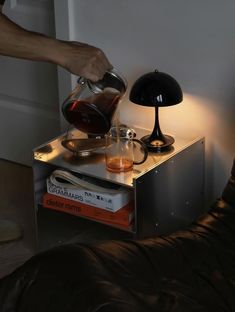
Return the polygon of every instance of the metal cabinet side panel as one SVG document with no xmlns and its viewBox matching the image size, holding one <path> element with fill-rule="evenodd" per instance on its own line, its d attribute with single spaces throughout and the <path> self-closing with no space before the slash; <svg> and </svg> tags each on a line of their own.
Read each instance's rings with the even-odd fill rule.
<svg viewBox="0 0 235 312">
<path fill-rule="evenodd" d="M 135 181 L 136 195 L 136 210 L 138 237 L 146 237 L 154 235 L 160 235 L 170 233 L 191 223 L 204 212 L 204 138 L 187 148 L 165 162 L 158 166 L 139 178 Z"/>
</svg>

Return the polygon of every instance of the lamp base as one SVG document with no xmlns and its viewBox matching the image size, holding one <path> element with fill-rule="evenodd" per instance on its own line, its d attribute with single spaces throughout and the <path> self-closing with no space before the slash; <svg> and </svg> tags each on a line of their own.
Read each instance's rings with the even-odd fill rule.
<svg viewBox="0 0 235 312">
<path fill-rule="evenodd" d="M 154 137 L 151 135 L 147 135 L 143 137 L 142 136 L 141 141 L 143 141 L 147 147 L 148 150 L 152 152 L 164 152 L 168 150 L 175 141 L 174 138 L 168 135 L 163 135 L 160 137 Z"/>
</svg>

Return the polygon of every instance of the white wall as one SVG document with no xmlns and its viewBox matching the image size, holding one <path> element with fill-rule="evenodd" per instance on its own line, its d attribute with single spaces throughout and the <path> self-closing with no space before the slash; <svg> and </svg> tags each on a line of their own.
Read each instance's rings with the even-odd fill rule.
<svg viewBox="0 0 235 312">
<path fill-rule="evenodd" d="M 155 69 L 168 73 L 178 80 L 184 92 L 184 100 L 182 104 L 167 108 L 160 109 L 160 119 L 161 127 L 164 133 L 170 133 L 176 136 L 189 135 L 196 133 L 205 135 L 207 156 L 206 163 L 206 175 L 209 199 L 218 197 L 229 175 L 235 151 L 235 91 L 233 87 L 235 75 L 235 23 L 234 19 L 235 5 L 235 0 L 201 0 L 197 1 L 183 0 L 98 0 L 68 0 L 70 12 L 69 24 L 70 30 L 70 39 L 88 43 L 100 47 L 106 54 L 112 63 L 127 79 L 130 86 L 140 75 Z M 133 104 L 128 101 L 128 91 L 126 97 L 119 107 L 123 121 L 151 128 L 154 120 L 154 112 L 152 108 L 145 108 Z M 57 15 L 57 21 L 62 21 L 63 17 Z M 56 0 L 57 6 L 65 0 Z"/>
</svg>

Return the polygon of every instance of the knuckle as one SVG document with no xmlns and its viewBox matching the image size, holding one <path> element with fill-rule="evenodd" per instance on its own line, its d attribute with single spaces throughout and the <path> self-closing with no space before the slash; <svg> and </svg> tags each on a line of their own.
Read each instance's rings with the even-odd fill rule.
<svg viewBox="0 0 235 312">
<path fill-rule="evenodd" d="M 103 57 L 103 51 L 101 49 L 97 48 L 96 53 L 97 56 L 99 57 Z"/>
</svg>

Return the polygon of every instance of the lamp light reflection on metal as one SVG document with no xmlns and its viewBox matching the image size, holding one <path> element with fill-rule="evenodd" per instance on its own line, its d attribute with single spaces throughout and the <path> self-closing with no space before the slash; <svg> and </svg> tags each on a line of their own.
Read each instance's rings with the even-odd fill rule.
<svg viewBox="0 0 235 312">
<path fill-rule="evenodd" d="M 179 103 L 183 100 L 183 94 L 181 88 L 176 80 L 171 76 L 165 73 L 156 70 L 146 74 L 137 79 L 131 89 L 129 97 L 130 101 L 136 104 L 146 106 L 155 107 L 155 122 L 153 130 L 151 134 L 140 139 L 146 144 L 149 151 L 157 152 L 161 152 L 165 151 L 171 147 L 174 142 L 174 138 L 168 135 L 162 133 L 159 122 L 159 107 L 170 106 L 175 105 Z"/>
</svg>

